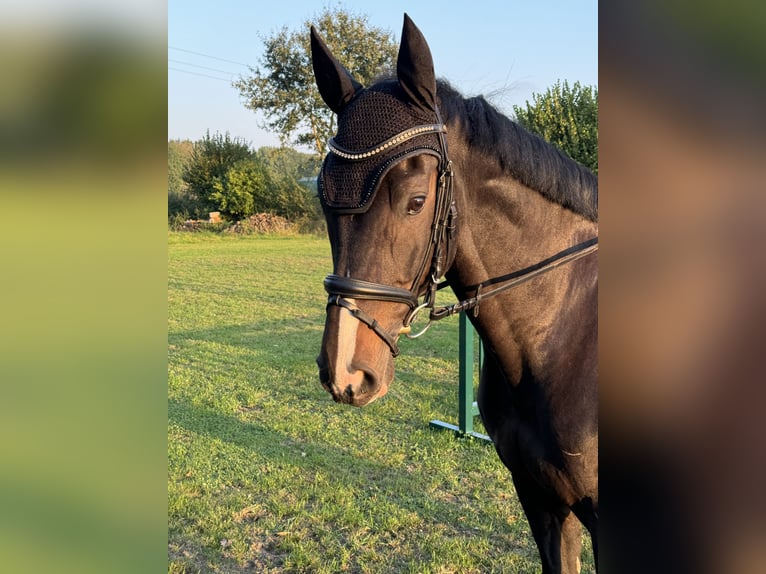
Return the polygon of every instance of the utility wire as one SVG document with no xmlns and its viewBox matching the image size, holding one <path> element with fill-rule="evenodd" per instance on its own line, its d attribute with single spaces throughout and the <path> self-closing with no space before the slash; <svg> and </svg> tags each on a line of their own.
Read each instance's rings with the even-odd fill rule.
<svg viewBox="0 0 766 574">
<path fill-rule="evenodd" d="M 186 49 L 174 47 L 175 46 L 168 46 L 169 49 L 188 53 L 212 59 L 234 64 L 245 67 L 250 67 L 250 65 L 235 61 L 217 57 L 202 53 Z"/>
<path fill-rule="evenodd" d="M 205 77 L 222 81 L 229 83 L 231 83 L 230 79 L 223 78 L 201 73 L 168 66 L 168 69 L 189 74 Z"/>
<path fill-rule="evenodd" d="M 234 75 L 237 72 L 233 72 L 216 68 L 209 67 L 196 64 L 189 62 L 168 58 L 168 61 L 171 62 L 184 65 L 211 71 Z"/>
</svg>

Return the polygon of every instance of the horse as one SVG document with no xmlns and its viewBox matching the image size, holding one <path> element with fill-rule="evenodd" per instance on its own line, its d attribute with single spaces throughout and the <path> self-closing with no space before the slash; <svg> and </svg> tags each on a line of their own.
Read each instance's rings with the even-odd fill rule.
<svg viewBox="0 0 766 574">
<path fill-rule="evenodd" d="M 416 316 L 428 312 L 429 323 L 465 311 L 485 345 L 485 356 L 477 395 L 481 419 L 503 464 L 508 468 L 540 555 L 543 573 L 579 573 L 583 525 L 588 530 L 597 562 L 598 472 L 597 287 L 597 176 L 496 110 L 482 97 L 465 98 L 446 82 L 435 78 L 432 54 L 422 33 L 405 13 L 395 72 L 363 87 L 334 56 L 317 30 L 311 27 L 311 58 L 319 95 L 337 116 L 337 134 L 331 138 L 318 180 L 318 194 L 326 220 L 334 270 L 323 282 L 328 298 L 322 346 L 317 360 L 320 382 L 336 402 L 362 407 L 385 395 L 392 380 L 401 335 L 420 336 L 412 331 Z M 449 285 L 459 302 L 448 306 L 436 306 L 436 292 Z"/>
</svg>

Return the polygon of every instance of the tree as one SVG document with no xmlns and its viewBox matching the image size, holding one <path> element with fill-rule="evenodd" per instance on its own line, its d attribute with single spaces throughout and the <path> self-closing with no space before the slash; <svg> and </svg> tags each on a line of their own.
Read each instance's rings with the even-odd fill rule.
<svg viewBox="0 0 766 574">
<path fill-rule="evenodd" d="M 204 209 L 215 210 L 219 207 L 215 195 L 218 191 L 215 186 L 232 166 L 243 160 L 252 158 L 253 154 L 248 145 L 242 140 L 238 138 L 231 138 L 228 133 L 224 135 L 217 133 L 212 137 L 208 131 L 204 138 L 194 143 L 193 151 L 183 174 L 183 180 L 186 184 L 188 190 L 200 203 Z"/>
<path fill-rule="evenodd" d="M 182 178 L 185 167 L 191 156 L 193 145 L 191 141 L 187 140 L 168 140 L 168 194 L 180 194 L 187 188 Z"/>
<path fill-rule="evenodd" d="M 576 81 L 571 88 L 565 80 L 562 85 L 559 81 L 543 94 L 533 94 L 533 104 L 527 103 L 525 108 L 514 106 L 516 121 L 530 131 L 536 133 L 580 163 L 591 169 L 594 173 L 598 174 L 598 93 L 597 88 L 582 85 Z"/>
<path fill-rule="evenodd" d="M 263 160 L 273 175 L 277 172 L 289 174 L 299 180 L 315 179 L 320 171 L 321 165 L 321 158 L 317 158 L 316 155 L 304 153 L 289 147 L 276 147 L 264 146 L 257 150 L 256 155 Z"/>
<path fill-rule="evenodd" d="M 257 213 L 271 213 L 293 220 L 306 216 L 316 215 L 317 208 L 314 204 L 312 189 L 307 183 L 314 178 L 303 178 L 300 174 L 308 169 L 306 165 L 315 163 L 314 158 L 287 148 L 266 148 L 260 149 L 250 157 L 239 161 L 230 166 L 224 175 L 215 179 L 212 185 L 214 191 L 209 198 L 224 216 L 230 219 L 242 219 Z"/>
<path fill-rule="evenodd" d="M 183 174 L 191 157 L 193 146 L 192 142 L 187 140 L 180 141 L 171 139 L 168 143 L 168 217 L 183 220 L 200 215 L 201 205 L 188 191 L 187 186 L 183 179 Z"/>
<path fill-rule="evenodd" d="M 320 168 L 320 162 L 316 156 L 302 153 L 290 148 L 261 147 L 255 154 L 264 164 L 269 174 L 272 187 L 272 192 L 275 196 L 278 206 L 276 213 L 289 219 L 293 219 L 305 216 L 315 216 L 319 214 L 319 203 L 313 198 L 316 194 L 316 178 Z"/>
<path fill-rule="evenodd" d="M 230 166 L 224 175 L 218 178 L 212 183 L 213 191 L 210 198 L 222 214 L 233 219 L 245 218 L 259 212 L 274 212 L 276 203 L 271 182 L 263 162 L 253 156 L 241 160 Z"/>
<path fill-rule="evenodd" d="M 329 47 L 356 79 L 364 85 L 370 85 L 373 79 L 385 72 L 393 70 L 398 48 L 393 36 L 389 31 L 370 26 L 366 16 L 353 14 L 341 8 L 333 10 L 326 8 L 321 14 L 306 22 L 300 31 L 289 31 L 286 27 L 264 40 L 265 50 L 258 68 L 251 68 L 252 76 L 242 78 L 233 84 L 239 91 L 247 108 L 264 113 L 266 121 L 260 126 L 278 133 L 283 144 L 292 143 L 316 150 L 317 158 L 325 154 L 326 141 L 335 133 L 335 114 L 329 110 L 316 89 L 310 54 L 309 26 L 313 23 L 321 33 Z"/>
</svg>

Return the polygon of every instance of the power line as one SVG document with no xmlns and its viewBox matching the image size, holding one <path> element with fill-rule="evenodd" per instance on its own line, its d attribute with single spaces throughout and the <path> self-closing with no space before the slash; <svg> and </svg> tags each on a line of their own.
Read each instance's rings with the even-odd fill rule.
<svg viewBox="0 0 766 574">
<path fill-rule="evenodd" d="M 243 63 L 214 56 L 186 49 L 176 47 L 172 46 L 168 46 L 169 49 L 188 53 L 212 59 L 234 64 L 245 67 L 250 67 L 250 65 Z"/>
<path fill-rule="evenodd" d="M 226 74 L 236 74 L 235 72 L 199 65 L 189 62 L 168 58 L 168 62 L 173 62 L 179 64 L 190 66 L 211 71 L 218 72 Z"/>
<path fill-rule="evenodd" d="M 169 66 L 168 65 L 168 69 L 194 75 L 205 77 L 222 81 L 229 83 L 231 83 L 230 79 L 223 78 L 210 75 L 182 69 Z"/>
</svg>

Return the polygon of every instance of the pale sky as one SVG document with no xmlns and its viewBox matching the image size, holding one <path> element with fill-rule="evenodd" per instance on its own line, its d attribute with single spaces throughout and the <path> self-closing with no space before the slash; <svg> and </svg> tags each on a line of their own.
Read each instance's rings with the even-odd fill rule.
<svg viewBox="0 0 766 574">
<path fill-rule="evenodd" d="M 505 114 L 512 115 L 513 105 L 521 105 L 559 80 L 598 86 L 597 2 L 478 0 L 474 2 L 388 0 L 384 2 L 345 2 L 328 4 L 368 16 L 371 25 L 390 30 L 399 40 L 404 12 L 408 13 L 424 34 L 430 46 L 437 76 L 448 80 L 466 96 L 484 94 Z M 263 48 L 262 38 L 286 26 L 291 30 L 298 30 L 306 20 L 319 13 L 326 4 L 308 0 L 220 0 L 216 2 L 196 0 L 168 0 L 168 139 L 200 139 L 207 132 L 227 132 L 248 142 L 255 148 L 265 145 L 278 145 L 278 137 L 259 128 L 257 115 L 243 106 L 238 91 L 230 84 L 242 74 L 249 75 L 248 65 L 258 67 Z"/>
</svg>

